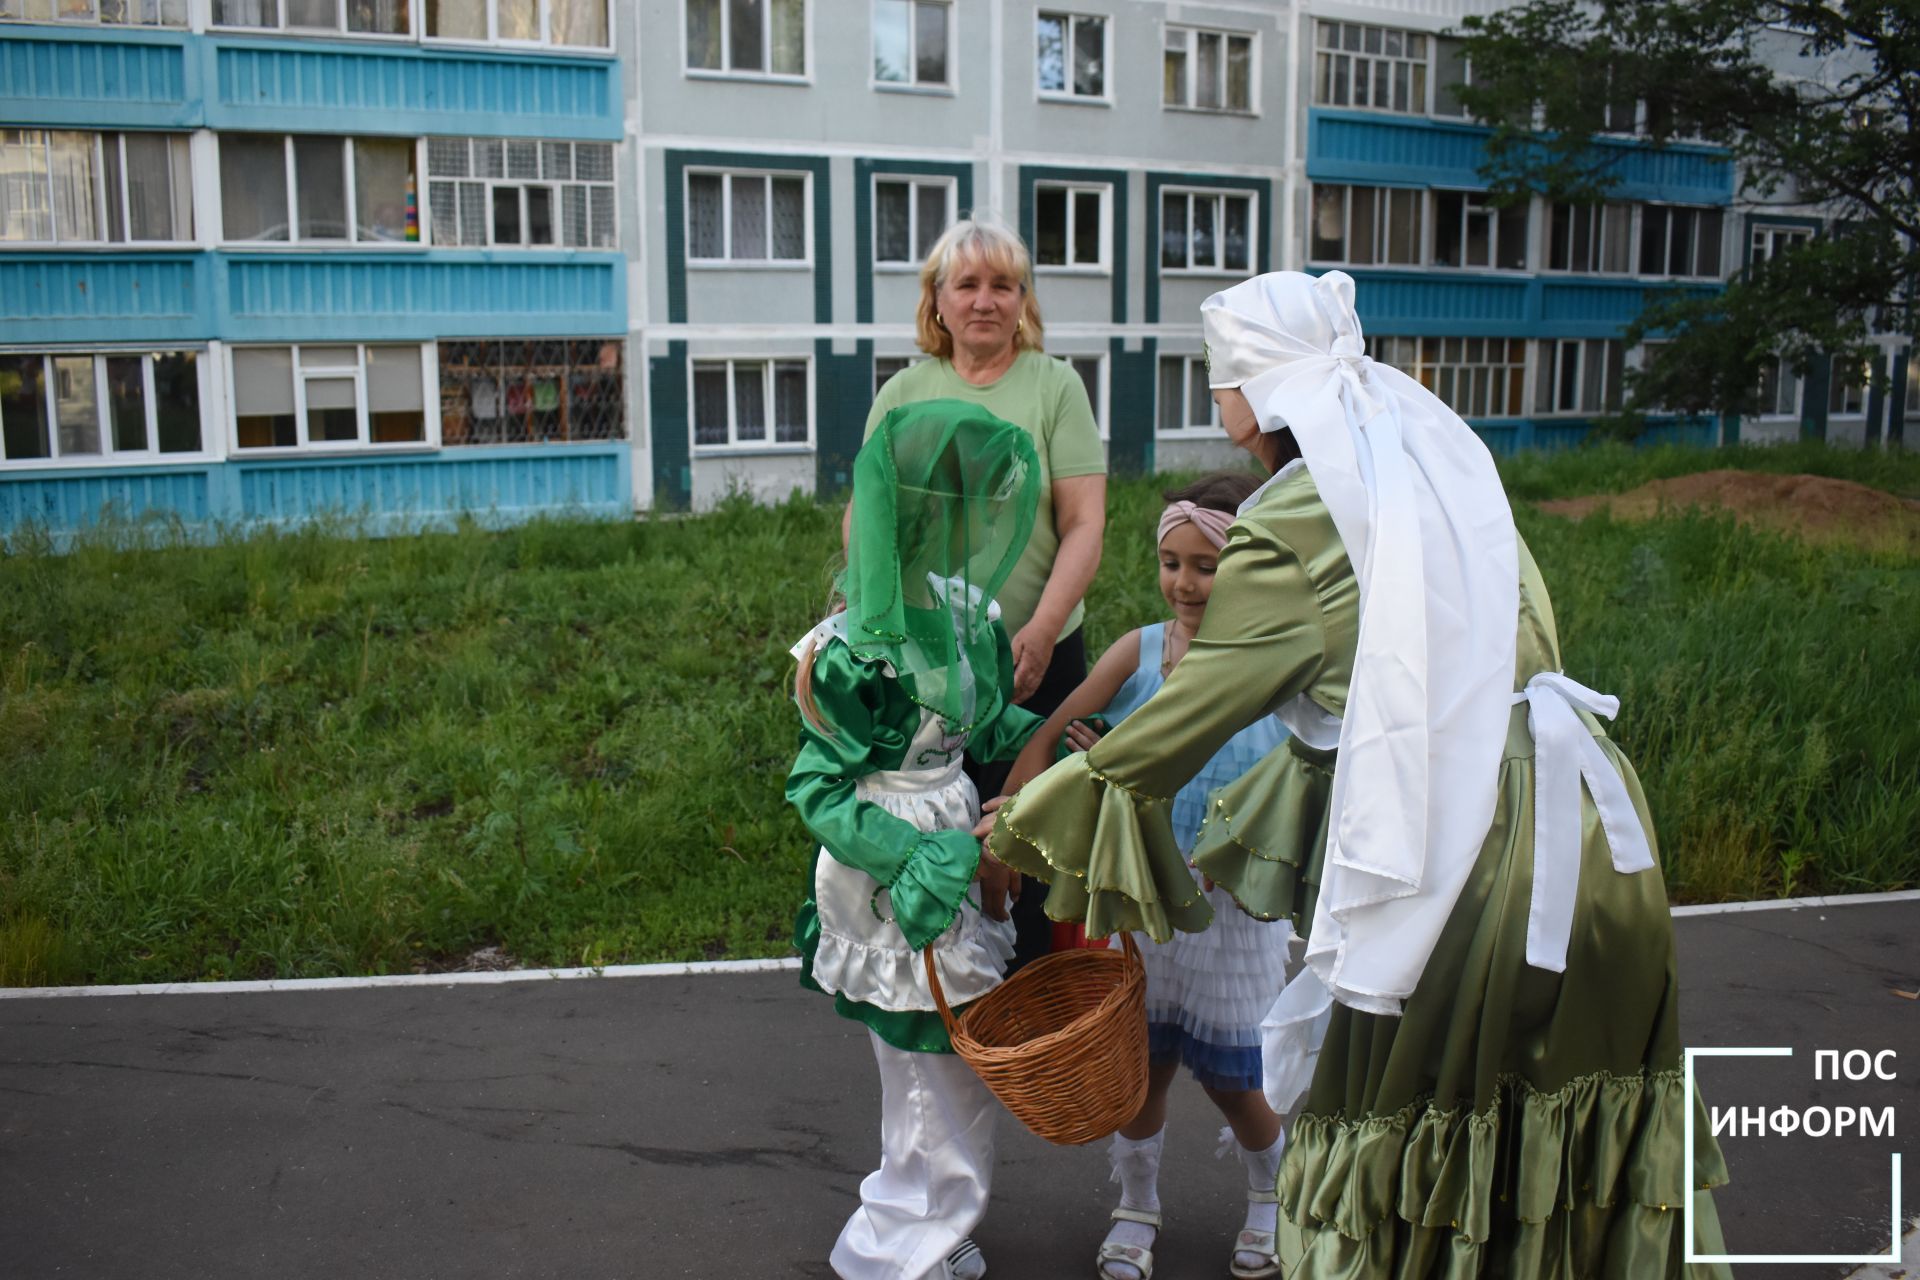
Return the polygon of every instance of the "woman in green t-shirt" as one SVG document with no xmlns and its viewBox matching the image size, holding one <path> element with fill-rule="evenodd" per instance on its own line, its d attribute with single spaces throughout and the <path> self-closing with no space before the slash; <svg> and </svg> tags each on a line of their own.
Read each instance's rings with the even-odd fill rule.
<svg viewBox="0 0 1920 1280">
<path fill-rule="evenodd" d="M 941 235 L 921 268 L 917 344 L 931 357 L 892 377 L 880 390 L 867 420 L 867 435 L 894 407 L 931 399 L 960 399 L 978 404 L 1032 435 L 1042 475 L 1032 537 L 998 596 L 1015 663 L 1015 702 L 1044 718 L 1087 676 L 1086 652 L 1081 631 L 1084 595 L 1097 570 L 1102 552 L 1106 497 L 1106 453 L 1084 385 L 1069 364 L 1044 354 L 1042 321 L 1033 289 L 1030 253 L 1016 233 L 994 222 L 965 218 Z M 1051 927 L 1040 907 L 1045 894 L 1036 885 L 1014 909 L 1019 938 L 1014 968 L 1048 951 Z M 972 772 L 982 796 L 998 795 L 1006 765 L 976 765 Z"/>
</svg>

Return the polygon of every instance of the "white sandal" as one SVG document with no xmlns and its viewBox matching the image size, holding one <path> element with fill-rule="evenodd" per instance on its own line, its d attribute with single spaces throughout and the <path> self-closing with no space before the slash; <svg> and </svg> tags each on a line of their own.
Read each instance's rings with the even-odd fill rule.
<svg viewBox="0 0 1920 1280">
<path fill-rule="evenodd" d="M 970 1237 L 962 1240 L 944 1260 L 944 1274 L 948 1280 L 983 1280 L 987 1272 L 984 1254 Z"/>
<path fill-rule="evenodd" d="M 1264 1280 L 1281 1274 L 1281 1267 L 1277 1257 L 1276 1233 L 1243 1228 L 1236 1238 L 1233 1252 L 1230 1258 L 1229 1274 L 1237 1280 Z M 1276 1192 L 1249 1190 L 1246 1197 L 1249 1203 L 1278 1203 Z M 1240 1261 L 1242 1254 L 1261 1254 L 1265 1261 L 1254 1267 L 1244 1267 Z"/>
<path fill-rule="evenodd" d="M 1147 1246 L 1127 1245 L 1111 1241 L 1101 1243 L 1097 1257 L 1097 1274 L 1101 1280 L 1117 1280 L 1108 1267 L 1108 1263 L 1116 1263 L 1132 1267 L 1138 1272 L 1139 1280 L 1151 1280 L 1153 1269 L 1153 1251 Z M 1157 1233 L 1162 1224 L 1161 1213 L 1130 1209 L 1123 1206 L 1112 1211 L 1111 1219 L 1115 1221 L 1129 1221 L 1152 1227 Z"/>
</svg>

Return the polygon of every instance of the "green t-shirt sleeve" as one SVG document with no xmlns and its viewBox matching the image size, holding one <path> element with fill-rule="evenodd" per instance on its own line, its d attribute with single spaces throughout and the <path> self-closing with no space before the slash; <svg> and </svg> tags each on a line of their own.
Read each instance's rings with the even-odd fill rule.
<svg viewBox="0 0 1920 1280">
<path fill-rule="evenodd" d="M 1105 454 L 1096 418 L 1080 377 L 1064 361 L 1054 361 L 1057 371 L 1045 438 L 1041 443 L 1047 452 L 1047 470 L 1053 480 L 1108 473 Z"/>
</svg>

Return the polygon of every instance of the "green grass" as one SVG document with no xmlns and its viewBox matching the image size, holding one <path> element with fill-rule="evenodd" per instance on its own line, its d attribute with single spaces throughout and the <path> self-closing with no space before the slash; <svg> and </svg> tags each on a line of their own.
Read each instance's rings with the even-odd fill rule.
<svg viewBox="0 0 1920 1280">
<path fill-rule="evenodd" d="M 781 954 L 802 886 L 809 841 L 780 798 L 795 739 L 786 649 L 824 607 L 838 514 L 799 502 L 769 509 L 738 503 L 696 520 L 566 523 L 363 541 L 336 527 L 203 547 L 124 548 L 110 532 L 58 557 L 27 548 L 0 562 L 0 985 L 410 971 L 497 944 L 525 962 L 563 965 Z M 1521 508 L 1521 524 L 1553 588 L 1569 673 L 1624 700 L 1617 732 L 1647 783 L 1675 896 L 1693 899 L 1905 887 L 1920 883 L 1920 682 L 1912 678 L 1911 638 L 1920 634 L 1920 564 L 1882 554 L 1816 548 L 1692 515 L 1632 526 L 1597 518 L 1575 525 Z M 1667 467 L 1774 462 L 1919 489 L 1912 460 L 1826 453 L 1707 454 L 1588 454 L 1597 480 L 1584 486 L 1566 457 L 1510 464 L 1516 488 L 1531 494 L 1631 487 Z M 1125 628 L 1161 614 L 1150 542 L 1162 479 L 1115 485 L 1107 557 L 1090 598 L 1089 634 L 1096 651 Z"/>
</svg>

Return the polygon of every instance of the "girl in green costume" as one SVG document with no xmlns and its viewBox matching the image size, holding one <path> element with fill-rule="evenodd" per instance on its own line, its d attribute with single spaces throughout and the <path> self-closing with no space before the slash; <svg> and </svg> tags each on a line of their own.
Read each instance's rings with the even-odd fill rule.
<svg viewBox="0 0 1920 1280">
<path fill-rule="evenodd" d="M 1211 379 L 1229 436 L 1272 468 L 1295 447 L 1300 453 L 1244 505 L 1220 560 L 1212 601 L 1190 652 L 1157 695 L 1093 748 L 1044 773 L 1001 809 L 990 847 L 1007 864 L 1054 880 L 1048 909 L 1097 933 L 1142 926 L 1159 938 L 1209 921 L 1168 828 L 1168 798 L 1241 725 L 1277 712 L 1294 732 L 1281 749 L 1212 799 L 1195 862 L 1251 915 L 1291 919 L 1307 940 L 1307 965 L 1266 1021 L 1266 1088 L 1277 1111 L 1292 1108 L 1318 1033 L 1318 1058 L 1279 1173 L 1278 1259 L 1290 1280 L 1508 1276 L 1537 1280 L 1642 1280 L 1727 1273 L 1685 1262 L 1684 1178 L 1705 1189 L 1726 1179 L 1712 1140 L 1683 1151 L 1684 1107 L 1671 923 L 1638 778 L 1595 719 L 1616 705 L 1563 677 L 1550 603 L 1485 450 L 1462 421 L 1416 382 L 1365 357 L 1348 276 L 1266 275 L 1213 296 L 1203 307 Z M 1711 1199 L 1696 1196 L 1695 1247 L 1720 1251 Z"/>
<path fill-rule="evenodd" d="M 856 457 L 843 611 L 828 617 L 795 647 L 802 745 L 787 782 L 786 795 L 821 844 L 793 940 L 803 956 L 803 985 L 834 996 L 839 1014 L 866 1024 L 882 1080 L 882 1164 L 861 1186 L 861 1205 L 844 1227 L 830 1257 L 835 1273 L 850 1280 L 970 1280 L 984 1274 L 985 1262 L 967 1237 L 984 1212 L 990 1188 L 996 1101 L 952 1050 L 930 994 L 921 953 L 930 945 L 945 993 L 957 1007 L 997 987 L 1014 948 L 1006 900 L 1019 879 L 983 856 L 972 830 L 979 817 L 978 793 L 962 770 L 963 751 L 983 760 L 1012 759 L 1041 722 L 1012 703 L 1014 659 L 993 599 L 1032 530 L 1040 473 L 1030 435 L 974 404 L 935 399 L 888 413 Z"/>
</svg>

